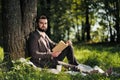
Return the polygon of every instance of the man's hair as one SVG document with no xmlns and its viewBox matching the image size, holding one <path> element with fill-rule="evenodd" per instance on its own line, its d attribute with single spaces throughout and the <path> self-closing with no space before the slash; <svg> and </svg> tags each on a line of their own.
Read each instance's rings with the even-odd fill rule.
<svg viewBox="0 0 120 80">
<path fill-rule="evenodd" d="M 48 18 L 44 15 L 37 17 L 36 22 L 37 23 L 39 23 L 39 19 L 46 19 Z"/>
</svg>

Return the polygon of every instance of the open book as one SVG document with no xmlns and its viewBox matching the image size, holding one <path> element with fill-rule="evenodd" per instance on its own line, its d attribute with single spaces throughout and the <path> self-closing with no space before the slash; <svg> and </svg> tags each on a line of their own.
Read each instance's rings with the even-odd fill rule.
<svg viewBox="0 0 120 80">
<path fill-rule="evenodd" d="M 54 52 L 62 52 L 68 45 L 69 44 L 65 44 L 64 41 L 61 40 L 52 50 Z"/>
</svg>

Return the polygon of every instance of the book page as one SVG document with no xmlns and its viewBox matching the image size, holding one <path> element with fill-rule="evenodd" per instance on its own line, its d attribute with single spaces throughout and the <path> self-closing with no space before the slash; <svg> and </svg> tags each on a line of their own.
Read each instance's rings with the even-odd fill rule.
<svg viewBox="0 0 120 80">
<path fill-rule="evenodd" d="M 64 41 L 61 40 L 52 50 L 54 52 L 60 52 L 64 50 L 68 45 L 69 44 L 65 44 Z"/>
</svg>

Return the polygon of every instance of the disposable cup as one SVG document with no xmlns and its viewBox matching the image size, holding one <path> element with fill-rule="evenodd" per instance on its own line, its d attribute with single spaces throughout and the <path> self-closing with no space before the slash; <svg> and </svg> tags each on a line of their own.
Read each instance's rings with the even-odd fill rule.
<svg viewBox="0 0 120 80">
<path fill-rule="evenodd" d="M 57 65 L 56 68 L 59 72 L 60 71 L 62 70 L 62 65 Z"/>
</svg>

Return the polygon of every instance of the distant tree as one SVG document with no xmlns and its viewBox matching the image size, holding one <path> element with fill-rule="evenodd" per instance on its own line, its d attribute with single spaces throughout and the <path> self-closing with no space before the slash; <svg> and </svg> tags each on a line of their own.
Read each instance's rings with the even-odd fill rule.
<svg viewBox="0 0 120 80">
<path fill-rule="evenodd" d="M 2 25 L 2 21 L 1 8 L 1 0 L 0 1 L 0 46 L 4 45 L 3 44 L 2 40 L 3 42 L 3 37 L 2 34 L 3 36 Z"/>
<path fill-rule="evenodd" d="M 36 15 L 37 11 L 37 0 L 2 0 L 2 14 L 3 26 L 2 24 L 3 30 L 3 35 L 4 45 L 3 43 L 4 48 L 4 52 L 9 54 L 12 60 L 13 59 L 17 59 L 21 57 L 25 57 L 26 49 L 26 42 L 30 32 L 34 30 L 34 19 Z"/>
<path fill-rule="evenodd" d="M 100 7 L 98 8 L 102 10 L 106 12 L 100 12 L 100 14 L 99 14 L 102 18 L 101 17 L 101 22 L 99 23 L 102 23 L 103 27 L 107 28 L 107 29 L 109 33 L 108 32 L 109 37 L 108 37 L 110 40 L 110 42 L 116 42 L 114 41 L 120 42 L 120 23 L 119 25 L 120 21 L 120 14 L 119 16 L 120 12 L 120 9 L 119 11 L 120 3 L 119 5 L 120 0 L 100 0 L 101 2 L 100 1 L 98 6 Z"/>
<path fill-rule="evenodd" d="M 81 32 L 82 36 L 82 41 L 85 41 L 85 26 L 83 20 L 82 22 L 82 32 L 81 30 L 82 34 Z"/>
<path fill-rule="evenodd" d="M 86 41 L 84 40 L 88 41 L 91 40 L 91 34 L 90 36 L 91 30 L 91 25 L 93 24 L 92 20 L 94 19 L 94 15 L 93 17 L 95 11 L 96 11 L 95 7 L 96 7 L 95 3 L 97 2 L 93 0 L 81 0 L 81 5 L 80 3 L 81 8 L 80 6 L 81 14 L 82 18 L 83 16 L 82 21 L 84 21 L 84 26 L 82 26 L 82 40 Z M 82 24 L 83 24 L 83 23 L 82 22 Z"/>
<path fill-rule="evenodd" d="M 115 21 L 115 28 L 117 32 L 117 42 L 119 42 L 120 44 L 120 3 L 119 5 L 120 1 L 120 0 L 116 0 L 114 5 L 115 13 L 114 11 Z"/>
</svg>

